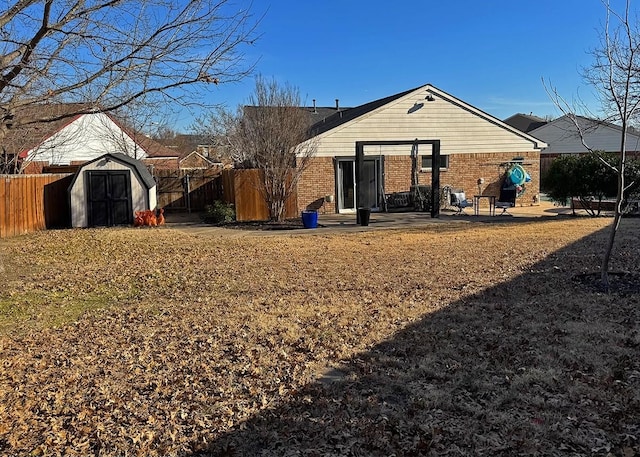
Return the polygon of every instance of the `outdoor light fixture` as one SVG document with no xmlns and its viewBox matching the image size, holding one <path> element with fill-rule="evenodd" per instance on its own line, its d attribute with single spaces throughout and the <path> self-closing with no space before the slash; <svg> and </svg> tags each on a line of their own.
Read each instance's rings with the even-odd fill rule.
<svg viewBox="0 0 640 457">
<path fill-rule="evenodd" d="M 428 93 L 426 97 L 425 98 L 426 100 L 430 102 L 435 100 L 435 99 L 432 94 Z"/>
</svg>

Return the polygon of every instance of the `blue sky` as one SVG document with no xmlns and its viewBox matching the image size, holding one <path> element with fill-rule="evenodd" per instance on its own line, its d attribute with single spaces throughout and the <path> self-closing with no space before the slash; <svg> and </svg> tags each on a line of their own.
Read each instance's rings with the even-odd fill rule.
<svg viewBox="0 0 640 457">
<path fill-rule="evenodd" d="M 541 78 L 549 82 L 568 100 L 579 95 L 597 112 L 598 106 L 591 88 L 582 81 L 581 70 L 592 62 L 589 51 L 598 45 L 598 35 L 605 17 L 605 10 L 600 0 L 539 0 L 535 2 L 516 0 L 400 0 L 383 2 L 378 0 L 281 0 L 263 1 L 257 0 L 253 3 L 256 14 L 266 13 L 259 27 L 260 38 L 247 54 L 247 59 L 257 61 L 256 71 L 267 77 L 296 86 L 308 106 L 316 99 L 318 106 L 334 106 L 337 97 L 341 106 L 355 106 L 425 84 L 429 83 L 500 119 L 522 111 L 542 116 L 559 114 L 544 89 Z M 245 102 L 252 91 L 255 80 L 249 79 L 242 83 L 221 85 L 213 89 L 211 101 L 232 107 Z"/>
</svg>

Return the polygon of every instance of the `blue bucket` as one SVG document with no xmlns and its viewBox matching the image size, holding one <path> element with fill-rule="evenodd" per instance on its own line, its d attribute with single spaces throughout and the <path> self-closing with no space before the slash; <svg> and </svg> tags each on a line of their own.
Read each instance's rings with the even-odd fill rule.
<svg viewBox="0 0 640 457">
<path fill-rule="evenodd" d="M 311 228 L 317 228 L 318 224 L 318 212 L 316 211 L 302 211 L 301 215 L 304 228 L 308 229 Z"/>
</svg>

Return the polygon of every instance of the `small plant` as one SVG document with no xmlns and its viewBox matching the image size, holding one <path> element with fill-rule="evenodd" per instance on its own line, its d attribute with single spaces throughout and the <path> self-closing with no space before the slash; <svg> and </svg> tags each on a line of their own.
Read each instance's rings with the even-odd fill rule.
<svg viewBox="0 0 640 457">
<path fill-rule="evenodd" d="M 225 203 L 221 201 L 214 201 L 212 205 L 207 205 L 205 208 L 205 212 L 202 218 L 205 223 L 215 224 L 219 224 L 231 222 L 235 221 L 235 210 L 232 204 Z"/>
</svg>

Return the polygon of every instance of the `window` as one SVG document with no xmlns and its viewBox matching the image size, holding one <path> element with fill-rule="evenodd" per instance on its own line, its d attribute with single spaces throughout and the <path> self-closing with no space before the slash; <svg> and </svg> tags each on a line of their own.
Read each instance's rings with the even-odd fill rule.
<svg viewBox="0 0 640 457">
<path fill-rule="evenodd" d="M 430 154 L 421 156 L 421 169 L 432 169 L 432 158 Z M 444 170 L 448 169 L 449 165 L 449 155 L 440 155 L 440 170 Z"/>
</svg>

